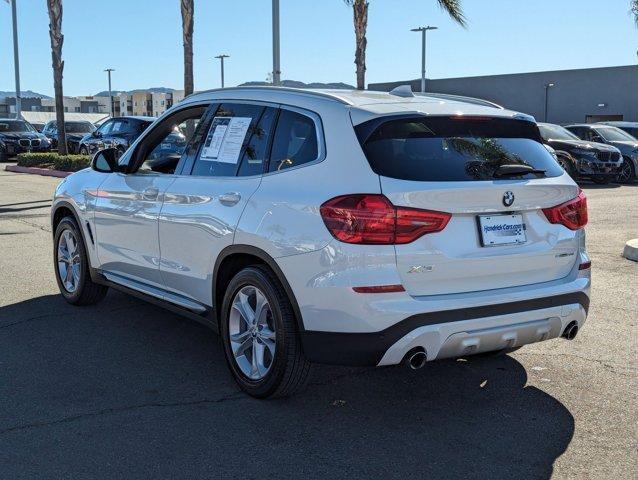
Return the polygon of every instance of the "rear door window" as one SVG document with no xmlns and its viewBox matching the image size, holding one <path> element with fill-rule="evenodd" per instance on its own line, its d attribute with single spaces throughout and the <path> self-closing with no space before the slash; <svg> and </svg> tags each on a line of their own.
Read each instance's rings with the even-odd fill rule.
<svg viewBox="0 0 638 480">
<path fill-rule="evenodd" d="M 262 173 L 267 159 L 269 142 L 275 115 L 276 109 L 261 105 L 253 104 L 225 103 L 220 106 L 214 115 L 196 159 L 191 174 L 199 176 L 213 176 L 220 177 L 257 175 Z"/>
<path fill-rule="evenodd" d="M 427 117 L 420 116 L 389 119 L 380 118 L 358 125 L 355 129 L 365 154 L 374 172 L 383 176 L 404 180 L 427 181 L 471 181 L 500 179 L 503 171 L 532 170 L 536 172 L 508 176 L 508 178 L 532 178 L 555 177 L 562 175 L 563 171 L 543 145 L 538 128 L 534 123 L 522 120 L 485 117 Z"/>
</svg>

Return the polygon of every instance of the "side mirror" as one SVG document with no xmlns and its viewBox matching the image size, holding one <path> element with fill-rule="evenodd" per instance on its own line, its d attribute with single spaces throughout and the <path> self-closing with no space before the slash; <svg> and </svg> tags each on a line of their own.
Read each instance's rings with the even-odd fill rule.
<svg viewBox="0 0 638 480">
<path fill-rule="evenodd" d="M 101 136 L 101 133 L 97 130 L 96 130 L 92 132 L 92 136 L 97 138 Z"/>
<path fill-rule="evenodd" d="M 92 160 L 91 164 L 91 168 L 96 171 L 103 173 L 110 173 L 117 172 L 119 169 L 117 158 L 117 150 L 112 148 L 108 148 L 100 151 L 95 154 Z"/>
</svg>

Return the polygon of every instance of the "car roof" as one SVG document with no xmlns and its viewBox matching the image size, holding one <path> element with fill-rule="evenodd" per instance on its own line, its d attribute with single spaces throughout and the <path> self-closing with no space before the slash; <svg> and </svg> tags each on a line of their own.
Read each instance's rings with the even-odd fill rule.
<svg viewBox="0 0 638 480">
<path fill-rule="evenodd" d="M 299 100 L 307 100 L 317 99 L 334 102 L 350 108 L 359 113 L 359 119 L 352 118 L 355 124 L 375 116 L 415 112 L 433 115 L 485 115 L 501 117 L 510 117 L 519 116 L 533 121 L 533 117 L 490 105 L 490 102 L 467 98 L 463 101 L 464 97 L 457 97 L 438 94 L 431 96 L 419 94 L 415 95 L 410 92 L 403 91 L 395 93 L 365 90 L 311 89 L 302 89 L 286 87 L 258 86 L 236 87 L 210 90 L 196 93 L 186 98 L 182 103 L 189 103 L 212 99 L 247 100 L 288 103 L 297 104 Z"/>
<path fill-rule="evenodd" d="M 152 122 L 156 120 L 156 118 L 155 117 L 147 116 L 122 116 L 118 117 L 113 117 L 105 121 L 112 120 L 129 120 L 131 119 L 141 121 L 147 121 Z"/>
<path fill-rule="evenodd" d="M 629 127 L 638 127 L 638 122 L 624 121 L 609 121 L 607 122 L 599 122 L 596 124 L 602 125 L 609 126 L 624 127 L 622 126 Z"/>
</svg>

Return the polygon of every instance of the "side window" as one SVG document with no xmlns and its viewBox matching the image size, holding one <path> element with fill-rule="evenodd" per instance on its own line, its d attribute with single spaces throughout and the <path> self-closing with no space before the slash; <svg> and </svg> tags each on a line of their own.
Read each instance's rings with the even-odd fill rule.
<svg viewBox="0 0 638 480">
<path fill-rule="evenodd" d="M 164 120 L 154 128 L 139 146 L 136 153 L 140 154 L 142 163 L 137 173 L 156 173 L 173 174 L 177 167 L 183 155 L 190 140 L 194 134 L 201 119 L 208 107 L 200 106 L 179 111 Z"/>
<path fill-rule="evenodd" d="M 114 121 L 109 132 L 107 133 L 112 134 L 118 134 L 125 133 L 129 131 L 129 122 L 125 120 L 118 120 Z"/>
<path fill-rule="evenodd" d="M 317 160 L 319 156 L 319 151 L 317 139 L 317 132 L 314 120 L 306 115 L 289 110 L 281 110 L 274 137 L 270 162 L 268 167 L 270 172 L 298 166 Z"/>
<path fill-rule="evenodd" d="M 205 135 L 202 147 L 198 154 L 191 174 L 198 176 L 218 176 L 254 175 L 263 172 L 263 166 L 266 160 L 270 133 L 274 118 L 275 110 L 264 106 L 249 104 L 237 104 L 228 103 L 220 105 L 215 114 Z"/>
<path fill-rule="evenodd" d="M 102 135 L 105 135 L 109 133 L 114 122 L 115 121 L 107 121 L 100 126 L 97 131 Z"/>
</svg>

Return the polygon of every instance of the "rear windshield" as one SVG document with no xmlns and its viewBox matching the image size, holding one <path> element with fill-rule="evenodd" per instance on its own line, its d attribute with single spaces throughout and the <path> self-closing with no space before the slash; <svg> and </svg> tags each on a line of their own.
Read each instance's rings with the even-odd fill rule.
<svg viewBox="0 0 638 480">
<path fill-rule="evenodd" d="M 539 178 L 560 176 L 564 172 L 541 142 L 537 125 L 529 121 L 483 117 L 429 117 L 419 116 L 390 119 L 380 118 L 358 125 L 355 129 L 365 154 L 374 172 L 383 176 L 404 180 L 427 181 L 469 181 L 503 179 L 502 172 L 509 171 L 507 178 Z M 517 170 L 534 172 L 511 174 Z"/>
</svg>

